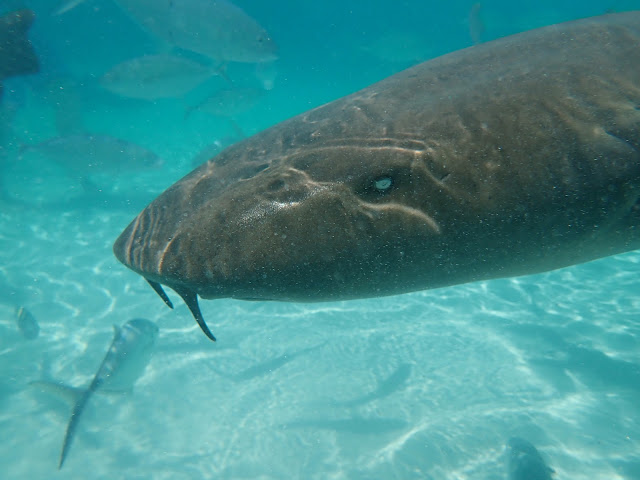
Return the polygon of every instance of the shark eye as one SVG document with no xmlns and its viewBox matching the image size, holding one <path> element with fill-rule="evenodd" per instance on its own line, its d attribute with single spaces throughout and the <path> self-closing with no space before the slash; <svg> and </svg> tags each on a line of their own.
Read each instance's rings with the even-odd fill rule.
<svg viewBox="0 0 640 480">
<path fill-rule="evenodd" d="M 393 181 L 391 177 L 386 176 L 378 178 L 374 181 L 374 185 L 375 190 L 382 193 L 382 192 L 386 192 L 390 190 L 390 189 L 393 185 Z"/>
</svg>

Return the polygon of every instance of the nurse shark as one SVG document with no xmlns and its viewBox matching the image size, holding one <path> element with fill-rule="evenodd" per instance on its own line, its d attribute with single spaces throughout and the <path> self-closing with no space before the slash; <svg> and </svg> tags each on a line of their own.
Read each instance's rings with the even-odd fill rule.
<svg viewBox="0 0 640 480">
<path fill-rule="evenodd" d="M 207 337 L 214 339 L 199 310 L 198 297 L 310 302 L 379 297 L 482 280 L 542 272 L 640 248 L 640 12 L 626 12 L 558 24 L 484 43 L 422 63 L 348 96 L 299 115 L 229 147 L 166 190 L 137 216 L 114 243 L 114 253 L 122 263 L 145 278 L 168 306 L 173 305 L 161 285 L 174 289 L 184 300 Z"/>
</svg>

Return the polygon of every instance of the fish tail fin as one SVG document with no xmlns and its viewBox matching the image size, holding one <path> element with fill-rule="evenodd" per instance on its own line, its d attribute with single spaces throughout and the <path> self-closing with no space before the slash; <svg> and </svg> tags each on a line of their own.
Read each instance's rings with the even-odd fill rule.
<svg viewBox="0 0 640 480">
<path fill-rule="evenodd" d="M 62 448 L 58 466 L 58 470 L 61 469 L 67 456 L 82 413 L 92 392 L 91 389 L 87 389 L 77 401 L 74 407 L 66 430 Z"/>
<path fill-rule="evenodd" d="M 37 381 L 33 381 L 29 383 L 29 387 L 36 389 L 38 392 L 43 393 L 60 400 L 65 404 L 69 406 L 72 406 L 78 402 L 80 398 L 84 393 L 85 389 L 76 388 L 65 384 L 50 380 L 41 380 Z"/>
</svg>

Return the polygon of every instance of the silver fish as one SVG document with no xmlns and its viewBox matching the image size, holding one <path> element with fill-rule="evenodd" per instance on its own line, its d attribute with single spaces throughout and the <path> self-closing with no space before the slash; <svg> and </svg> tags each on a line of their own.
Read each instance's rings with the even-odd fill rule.
<svg viewBox="0 0 640 480">
<path fill-rule="evenodd" d="M 134 170 L 160 168 L 163 164 L 163 160 L 151 151 L 134 143 L 107 135 L 93 134 L 77 134 L 52 138 L 35 145 L 27 146 L 22 149 L 21 156 L 31 153 L 40 154 L 54 161 L 72 173 L 83 175 L 95 173 L 106 173 L 115 174 L 120 173 L 124 170 Z"/>
<path fill-rule="evenodd" d="M 211 68 L 189 59 L 174 55 L 146 55 L 125 61 L 115 66 L 102 77 L 100 83 L 102 87 L 111 92 L 124 97 L 151 100 L 162 98 L 170 98 L 181 97 L 212 76 L 216 75 L 215 71 Z"/>
<path fill-rule="evenodd" d="M 136 22 L 151 34 L 173 46 L 198 53 L 220 62 L 258 62 L 274 60 L 277 56 L 277 46 L 265 29 L 241 9 L 227 0 L 116 0 L 117 4 Z"/>
<path fill-rule="evenodd" d="M 214 115 L 228 118 L 232 118 L 237 115 L 244 113 L 254 108 L 266 92 L 262 89 L 249 87 L 232 87 L 218 90 L 208 97 L 187 109 L 187 115 L 195 110 L 205 112 Z"/>
<path fill-rule="evenodd" d="M 98 390 L 119 390 L 132 385 L 142 373 L 149 361 L 158 332 L 158 328 L 156 324 L 148 320 L 142 319 L 132 319 L 124 324 L 121 328 L 114 326 L 114 338 L 97 372 L 88 388 L 82 392 L 75 404 L 66 431 L 58 468 L 62 467 L 68 452 L 81 415 L 91 395 Z"/>
</svg>

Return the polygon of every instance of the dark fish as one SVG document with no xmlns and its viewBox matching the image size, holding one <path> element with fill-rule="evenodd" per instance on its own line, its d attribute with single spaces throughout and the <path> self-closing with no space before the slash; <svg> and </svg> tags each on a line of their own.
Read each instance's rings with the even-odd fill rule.
<svg viewBox="0 0 640 480">
<path fill-rule="evenodd" d="M 198 297 L 311 302 L 385 296 L 488 279 L 544 272 L 640 248 L 640 12 L 626 12 L 555 25 L 484 43 L 421 64 L 351 95 L 300 115 L 229 147 L 164 192 L 135 218 L 114 243 L 114 253 L 121 262 L 144 277 L 167 304 L 172 305 L 161 285 L 169 286 L 182 297 L 206 335 L 213 339 L 198 307 Z"/>
<path fill-rule="evenodd" d="M 62 467 L 68 452 L 81 415 L 90 397 L 98 390 L 119 390 L 134 383 L 144 370 L 149 361 L 158 332 L 157 324 L 144 319 L 133 319 L 124 324 L 121 328 L 114 326 L 114 338 L 97 372 L 88 388 L 82 392 L 74 406 L 66 431 L 58 468 Z"/>
<path fill-rule="evenodd" d="M 573 380 L 578 379 L 592 390 L 599 390 L 626 389 L 636 392 L 640 392 L 640 366 L 635 362 L 631 362 L 611 356 L 599 350 L 566 343 L 556 351 L 563 353 L 557 358 L 541 358 L 533 359 L 532 363 L 554 373 L 554 375 L 570 376 Z"/>
<path fill-rule="evenodd" d="M 30 42 L 27 37 L 27 33 L 35 18 L 34 11 L 27 9 L 22 9 L 4 15 L 0 17 L 0 82 L 4 79 L 8 77 L 22 75 L 33 74 L 39 72 L 39 62 L 35 52 Z M 2 93 L 2 84 L 0 83 L 0 97 Z"/>
<path fill-rule="evenodd" d="M 508 440 L 507 448 L 508 462 L 507 460 L 508 476 L 508 480 L 551 480 L 551 475 L 555 471 L 547 466 L 537 449 L 529 441 L 517 437 L 513 437 Z"/>
<path fill-rule="evenodd" d="M 306 354 L 320 347 L 325 344 L 321 344 L 315 346 L 300 350 L 289 354 L 285 354 L 254 365 L 238 373 L 233 374 L 216 370 L 216 372 L 224 377 L 237 382 L 250 380 L 273 372 L 277 369 L 294 360 L 298 357 Z"/>
<path fill-rule="evenodd" d="M 19 330 L 25 339 L 32 340 L 38 337 L 40 329 L 39 325 L 32 313 L 23 307 L 17 307 L 15 311 L 16 322 Z"/>
<path fill-rule="evenodd" d="M 399 366 L 390 376 L 379 382 L 377 388 L 368 394 L 346 402 L 340 402 L 339 405 L 351 407 L 365 404 L 388 396 L 398 391 L 403 388 L 410 376 L 412 367 L 411 364 L 404 363 Z"/>
</svg>

